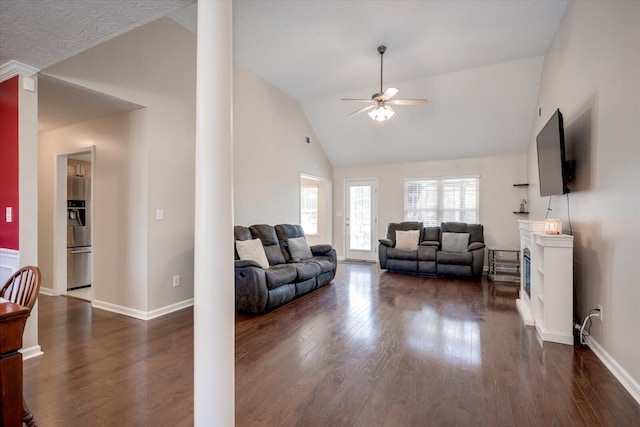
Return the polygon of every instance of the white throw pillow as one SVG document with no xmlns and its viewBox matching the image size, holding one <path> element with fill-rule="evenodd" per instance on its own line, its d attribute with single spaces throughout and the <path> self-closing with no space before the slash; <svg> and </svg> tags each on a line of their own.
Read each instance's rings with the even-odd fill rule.
<svg viewBox="0 0 640 427">
<path fill-rule="evenodd" d="M 312 259 L 313 255 L 307 242 L 305 237 L 299 237 L 295 238 L 291 238 L 287 239 L 288 249 L 291 257 L 293 261 L 298 262 L 307 259 Z"/>
<path fill-rule="evenodd" d="M 410 230 L 406 231 L 396 230 L 396 243 L 395 247 L 397 250 L 408 251 L 412 251 L 417 250 L 419 241 L 420 234 L 420 230 Z"/>
<path fill-rule="evenodd" d="M 252 240 L 236 241 L 236 249 L 241 260 L 248 260 L 257 262 L 264 269 L 269 269 L 269 263 L 267 257 L 260 239 L 257 238 Z"/>
<path fill-rule="evenodd" d="M 470 237 L 469 233 L 456 233 L 442 232 L 442 251 L 446 252 L 450 252 L 459 253 L 468 252 L 469 238 Z"/>
</svg>

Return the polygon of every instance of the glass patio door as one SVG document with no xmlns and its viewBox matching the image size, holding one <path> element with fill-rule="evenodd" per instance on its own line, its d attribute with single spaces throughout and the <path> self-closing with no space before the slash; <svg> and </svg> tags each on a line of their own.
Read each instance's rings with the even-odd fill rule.
<svg viewBox="0 0 640 427">
<path fill-rule="evenodd" d="M 377 180 L 373 179 L 371 180 L 345 181 L 345 188 L 345 259 L 358 260 L 373 261 L 377 260 Z"/>
</svg>

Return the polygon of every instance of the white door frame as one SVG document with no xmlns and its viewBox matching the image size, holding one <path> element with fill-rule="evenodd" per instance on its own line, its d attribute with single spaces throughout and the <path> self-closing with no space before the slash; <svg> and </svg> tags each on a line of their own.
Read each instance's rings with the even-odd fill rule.
<svg viewBox="0 0 640 427">
<path fill-rule="evenodd" d="M 91 153 L 91 192 L 90 211 L 92 216 L 94 215 L 95 185 L 96 158 L 95 145 L 69 150 L 56 152 L 54 159 L 54 188 L 53 213 L 53 295 L 65 295 L 67 291 L 67 220 L 67 160 L 69 156 L 76 154 Z M 92 255 L 93 263 L 95 266 L 95 222 L 91 217 Z M 94 270 L 93 265 L 91 269 L 92 299 L 95 291 Z"/>
<path fill-rule="evenodd" d="M 345 179 L 344 184 L 344 208 L 345 214 L 343 224 L 344 246 L 344 256 L 346 260 L 354 260 L 377 261 L 378 257 L 378 250 L 376 244 L 378 240 L 378 178 L 360 178 L 358 179 Z M 349 233 L 347 221 L 350 223 L 349 189 L 351 184 L 356 184 L 371 185 L 373 189 L 372 194 L 372 198 L 371 211 L 372 215 L 371 228 L 371 251 L 358 251 L 360 256 L 355 257 L 350 255 L 349 242 Z"/>
</svg>

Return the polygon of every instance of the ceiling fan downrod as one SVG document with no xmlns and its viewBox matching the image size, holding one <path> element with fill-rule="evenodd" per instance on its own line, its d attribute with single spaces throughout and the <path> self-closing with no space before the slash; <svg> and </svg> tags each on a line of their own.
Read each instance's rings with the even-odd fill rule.
<svg viewBox="0 0 640 427">
<path fill-rule="evenodd" d="M 379 94 L 380 96 L 383 92 L 383 56 L 386 51 L 386 46 L 382 45 L 380 45 L 377 49 L 380 55 L 381 62 L 380 81 L 380 90 Z"/>
</svg>

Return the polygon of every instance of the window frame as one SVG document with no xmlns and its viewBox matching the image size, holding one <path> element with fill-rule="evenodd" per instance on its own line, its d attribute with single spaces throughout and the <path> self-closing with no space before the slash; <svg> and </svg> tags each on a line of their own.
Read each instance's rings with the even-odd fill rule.
<svg viewBox="0 0 640 427">
<path fill-rule="evenodd" d="M 434 177 L 412 178 L 404 179 L 403 186 L 403 209 L 404 221 L 422 221 L 425 227 L 438 226 L 443 222 L 451 221 L 445 219 L 445 213 L 450 212 L 475 212 L 475 223 L 480 224 L 480 175 L 459 175 L 457 176 L 444 176 Z M 443 188 L 446 181 L 454 181 L 457 180 L 475 180 L 475 208 L 444 208 L 444 193 Z M 409 208 L 408 197 L 408 188 L 409 183 L 416 183 L 418 182 L 430 182 L 435 183 L 437 190 L 435 208 Z M 428 213 L 435 213 L 435 221 L 427 219 L 415 219 L 407 217 L 409 212 L 415 212 L 417 218 L 424 218 L 428 216 Z M 465 217 L 464 213 L 458 213 L 456 221 L 469 222 L 459 219 Z M 461 183 L 460 188 L 464 191 L 464 187 Z M 426 212 L 426 215 L 420 215 L 421 212 Z"/>
<path fill-rule="evenodd" d="M 300 224 L 304 231 L 306 236 L 319 236 L 319 229 L 318 219 L 319 211 L 318 205 L 319 199 L 319 185 L 300 185 Z M 305 215 L 305 212 L 313 212 L 313 209 L 306 209 L 303 207 L 304 203 L 304 198 L 303 193 L 305 189 L 315 189 L 315 232 L 311 233 L 305 229 L 305 223 L 304 219 Z"/>
</svg>

